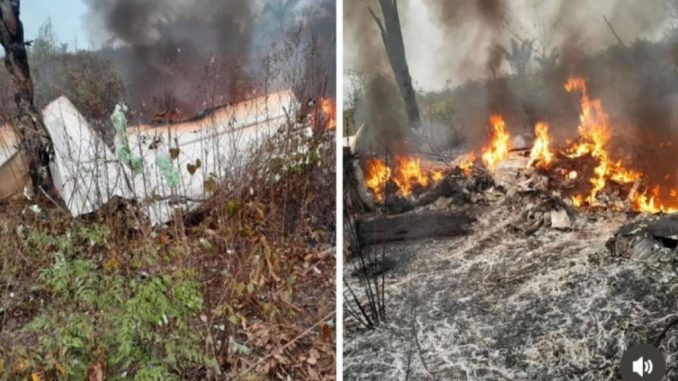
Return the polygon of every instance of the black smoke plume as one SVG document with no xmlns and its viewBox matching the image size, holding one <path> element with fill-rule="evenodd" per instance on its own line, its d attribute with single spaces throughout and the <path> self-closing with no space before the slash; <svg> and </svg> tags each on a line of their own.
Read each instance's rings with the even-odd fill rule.
<svg viewBox="0 0 678 381">
<path fill-rule="evenodd" d="M 240 95 L 231 93 L 237 83 L 247 77 L 241 69 L 243 62 L 249 59 L 254 16 L 249 2 L 241 1 L 206 0 L 193 1 L 185 0 L 85 0 L 89 7 L 90 26 L 95 39 L 104 40 L 106 47 L 102 52 L 117 63 L 126 86 L 128 100 L 144 109 L 146 114 L 170 112 L 184 116 L 194 113 L 212 103 L 223 103 Z M 205 77 L 210 69 L 209 64 L 214 72 L 225 72 L 218 82 L 219 88 L 208 91 L 197 84 L 207 84 Z M 217 98 L 206 100 L 207 96 Z"/>
</svg>

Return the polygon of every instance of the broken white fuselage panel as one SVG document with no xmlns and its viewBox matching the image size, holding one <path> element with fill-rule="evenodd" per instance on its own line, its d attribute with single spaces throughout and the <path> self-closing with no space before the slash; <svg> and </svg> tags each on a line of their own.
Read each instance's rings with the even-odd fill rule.
<svg viewBox="0 0 678 381">
<path fill-rule="evenodd" d="M 210 190 L 205 187 L 206 182 L 219 183 L 235 169 L 242 167 L 251 159 L 248 154 L 251 148 L 258 146 L 288 122 L 298 107 L 292 91 L 281 91 L 217 109 L 194 120 L 162 126 L 141 125 L 127 128 L 127 143 L 132 155 L 140 159 L 140 166 L 135 170 L 121 161 L 119 155 L 106 145 L 67 98 L 62 97 L 49 104 L 43 112 L 44 123 L 53 141 L 55 153 L 51 168 L 56 188 L 73 216 L 91 213 L 116 196 L 139 201 L 153 224 L 169 221 L 177 208 L 191 209 L 210 196 Z M 25 183 L 17 180 L 28 177 L 24 158 L 17 149 L 16 135 L 3 140 L 5 144 L 0 146 L 0 174 L 10 170 L 17 172 L 16 181 L 2 175 L 3 183 L 7 183 L 7 191 L 0 185 L 0 196 L 4 197 L 21 192 Z"/>
</svg>

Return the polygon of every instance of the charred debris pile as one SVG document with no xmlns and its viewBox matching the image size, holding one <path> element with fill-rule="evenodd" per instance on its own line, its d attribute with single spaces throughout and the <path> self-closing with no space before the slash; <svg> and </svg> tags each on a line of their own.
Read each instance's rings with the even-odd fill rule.
<svg viewBox="0 0 678 381">
<path fill-rule="evenodd" d="M 505 210 L 502 223 L 510 230 L 521 234 L 532 235 L 545 228 L 574 231 L 592 219 L 611 219 L 622 214 L 635 221 L 658 220 L 663 222 L 645 224 L 643 229 L 622 228 L 617 235 L 626 242 L 632 231 L 650 239 L 659 252 L 674 251 L 677 236 L 665 227 L 676 223 L 671 214 L 678 212 L 678 168 L 667 168 L 659 177 L 657 168 L 648 168 L 646 163 L 637 164 L 632 155 L 619 155 L 613 140 L 615 129 L 603 101 L 590 95 L 586 78 L 572 75 L 563 85 L 562 91 L 577 96 L 580 110 L 576 138 L 560 140 L 546 121 L 535 122 L 531 136 L 512 135 L 503 116 L 498 114 L 492 115 L 487 123 L 487 139 L 482 148 L 459 155 L 453 160 L 442 160 L 434 155 L 413 152 L 363 156 L 354 154 L 351 148 L 346 149 L 348 185 L 351 196 L 348 201 L 356 214 L 357 246 L 427 237 L 454 236 L 474 234 L 474 221 L 489 209 Z M 657 145 L 657 152 L 672 144 L 670 140 Z M 653 257 L 649 252 L 643 252 L 640 257 Z M 646 250 L 647 246 L 640 245 L 639 250 Z"/>
</svg>

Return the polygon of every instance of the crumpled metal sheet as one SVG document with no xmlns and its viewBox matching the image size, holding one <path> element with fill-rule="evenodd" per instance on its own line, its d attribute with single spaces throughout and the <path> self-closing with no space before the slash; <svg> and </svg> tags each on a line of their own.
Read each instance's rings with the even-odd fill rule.
<svg viewBox="0 0 678 381">
<path fill-rule="evenodd" d="M 115 152 L 100 139 L 88 123 L 67 98 L 62 97 L 49 104 L 43 112 L 45 125 L 54 143 L 55 155 L 51 167 L 56 187 L 73 216 L 90 213 L 116 197 L 139 200 L 153 224 L 165 222 L 171 219 L 176 208 L 192 209 L 210 195 L 203 184 L 209 179 L 220 182 L 231 170 L 248 163 L 247 151 L 250 147 L 258 145 L 278 130 L 297 106 L 292 91 L 282 91 L 221 108 L 194 121 L 163 126 L 139 126 L 128 129 L 129 145 L 133 153 L 143 159 L 142 173 L 135 173 L 126 165 L 120 162 Z M 171 159 L 170 163 L 179 175 L 178 181 L 168 182 L 166 178 L 166 157 Z M 189 171 L 189 164 L 194 168 L 200 159 L 200 167 Z"/>
</svg>

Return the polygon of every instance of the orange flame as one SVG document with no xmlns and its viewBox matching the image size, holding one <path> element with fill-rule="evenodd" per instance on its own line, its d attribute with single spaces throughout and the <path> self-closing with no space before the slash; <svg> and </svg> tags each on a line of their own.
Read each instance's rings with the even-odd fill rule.
<svg viewBox="0 0 678 381">
<path fill-rule="evenodd" d="M 588 180 L 593 187 L 585 197 L 585 201 L 590 204 L 595 204 L 599 193 L 603 190 L 609 179 L 621 184 L 628 184 L 641 178 L 638 172 L 628 169 L 620 162 L 612 161 L 606 148 L 611 136 L 611 130 L 609 126 L 609 116 L 603 109 L 601 101 L 597 99 L 591 100 L 588 95 L 586 81 L 580 77 L 569 78 L 564 88 L 569 92 L 580 91 L 580 104 L 581 108 L 580 121 L 578 128 L 580 139 L 569 147 L 566 151 L 566 155 L 572 158 L 579 157 L 588 154 L 599 162 L 594 171 L 593 177 Z"/>
<path fill-rule="evenodd" d="M 430 164 L 417 157 L 402 155 L 396 155 L 393 169 L 389 168 L 383 160 L 374 158 L 367 161 L 365 180 L 366 187 L 373 193 L 376 202 L 384 202 L 384 192 L 387 184 L 390 180 L 397 186 L 399 195 L 408 196 L 412 194 L 415 187 L 419 186 L 423 187 L 427 187 L 434 183 L 441 181 L 444 177 L 444 172 L 430 168 Z"/>
<path fill-rule="evenodd" d="M 425 172 L 422 171 L 421 164 L 421 160 L 417 158 L 405 156 L 396 156 L 395 158 L 397 165 L 393 180 L 398 187 L 403 196 L 411 195 L 413 187 L 418 184 L 426 188 L 429 184 L 429 179 Z"/>
<path fill-rule="evenodd" d="M 466 159 L 462 160 L 457 166 L 461 169 L 465 176 L 470 176 L 472 173 L 472 168 L 476 159 L 475 153 L 471 152 Z"/>
<path fill-rule="evenodd" d="M 582 196 L 580 195 L 576 195 L 572 197 L 572 202 L 573 206 L 578 207 L 582 206 L 583 202 L 584 201 Z"/>
<path fill-rule="evenodd" d="M 573 142 L 567 141 L 568 146 L 561 153 L 567 157 L 576 158 L 587 155 L 595 160 L 596 165 L 591 176 L 588 180 L 591 186 L 588 193 L 572 195 L 571 202 L 576 207 L 598 204 L 599 196 L 609 183 L 626 184 L 636 183 L 628 197 L 632 208 L 637 211 L 651 213 L 678 213 L 678 189 L 663 189 L 656 185 L 645 190 L 638 190 L 643 176 L 641 172 L 629 168 L 621 161 L 614 161 L 608 151 L 608 144 L 612 135 L 608 114 L 604 111 L 601 100 L 589 98 L 586 81 L 580 77 L 569 78 L 564 87 L 567 91 L 580 93 L 580 116 L 578 128 L 579 138 Z M 380 159 L 368 159 L 366 171 L 366 185 L 373 193 L 377 202 L 383 202 L 386 185 L 391 181 L 397 186 L 400 195 L 409 196 L 417 186 L 427 187 L 433 182 L 441 181 L 444 176 L 443 172 L 432 169 L 419 158 L 408 156 L 397 156 L 392 170 Z M 510 136 L 501 115 L 493 115 L 490 119 L 491 141 L 482 151 L 481 160 L 490 171 L 494 171 L 500 162 L 509 158 Z M 530 156 L 529 165 L 547 167 L 556 159 L 551 147 L 551 138 L 549 134 L 549 126 L 541 121 L 535 125 L 535 140 Z M 457 165 L 468 176 L 476 159 L 474 152 Z M 577 180 L 582 175 L 573 169 L 564 175 L 567 180 Z M 671 175 L 667 174 L 664 180 L 669 182 Z"/>
<path fill-rule="evenodd" d="M 320 110 L 324 113 L 328 120 L 327 124 L 327 128 L 331 130 L 336 130 L 336 112 L 335 103 L 333 99 L 329 98 L 320 98 Z"/>
<path fill-rule="evenodd" d="M 543 122 L 538 122 L 535 126 L 535 133 L 536 137 L 530 155 L 529 165 L 532 166 L 546 167 L 552 162 L 554 155 L 550 150 L 550 138 L 547 124 Z"/>
<path fill-rule="evenodd" d="M 494 171 L 499 162 L 506 160 L 508 158 L 510 145 L 510 136 L 506 130 L 505 123 L 501 115 L 494 115 L 490 117 L 490 121 L 492 128 L 492 137 L 490 143 L 483 151 L 481 158 L 483 162 L 490 171 Z"/>
<path fill-rule="evenodd" d="M 581 107 L 579 130 L 580 139 L 574 143 L 564 153 L 571 158 L 579 157 L 588 154 L 597 160 L 598 164 L 594 171 L 593 177 L 589 181 L 593 187 L 587 196 L 575 195 L 573 199 L 573 205 L 582 206 L 585 200 L 589 204 L 595 204 L 599 192 L 603 190 L 609 180 L 621 184 L 629 184 L 641 180 L 642 174 L 635 170 L 627 168 L 621 161 L 612 161 L 606 148 L 611 136 L 611 130 L 609 126 L 609 117 L 605 112 L 599 99 L 590 99 L 587 92 L 587 85 L 585 80 L 579 77 L 569 78 L 564 88 L 569 92 L 577 90 L 581 93 L 580 103 Z M 678 199 L 674 196 L 678 194 L 677 190 L 670 190 L 663 194 L 659 186 L 655 185 L 649 192 L 630 192 L 629 197 L 633 209 L 641 212 L 654 213 L 662 212 L 667 213 L 678 212 Z"/>
<path fill-rule="evenodd" d="M 668 195 L 665 194 L 663 196 L 659 186 L 655 186 L 650 190 L 650 194 L 644 193 L 640 193 L 631 198 L 634 208 L 639 211 L 649 213 L 674 213 L 678 212 L 678 190 L 674 189 L 667 191 Z M 669 200 L 665 197 L 668 196 Z"/>
<path fill-rule="evenodd" d="M 374 196 L 376 202 L 382 202 L 384 198 L 384 191 L 387 183 L 391 176 L 391 169 L 387 167 L 383 160 L 376 158 L 367 160 L 365 183 L 368 189 L 370 189 Z"/>
</svg>

